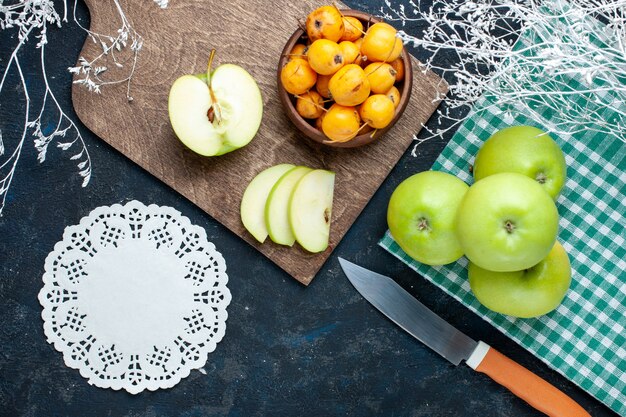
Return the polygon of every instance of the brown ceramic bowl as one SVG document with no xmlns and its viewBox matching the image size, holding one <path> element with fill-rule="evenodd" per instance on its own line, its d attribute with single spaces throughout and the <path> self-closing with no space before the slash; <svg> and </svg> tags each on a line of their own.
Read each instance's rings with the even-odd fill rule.
<svg viewBox="0 0 626 417">
<path fill-rule="evenodd" d="M 279 60 L 277 72 L 277 86 L 280 99 L 286 114 L 300 132 L 312 140 L 331 147 L 350 148 L 362 146 L 377 140 L 387 132 L 397 121 L 404 111 L 409 101 L 412 88 L 412 66 L 410 57 L 405 47 L 401 54 L 404 64 L 405 76 L 403 81 L 395 84 L 400 92 L 401 98 L 393 119 L 387 127 L 378 130 L 372 135 L 372 131 L 357 136 L 349 141 L 345 142 L 332 142 L 320 131 L 309 120 L 302 117 L 297 113 L 295 106 L 296 99 L 283 88 L 280 78 L 281 69 L 286 63 L 290 52 L 296 43 L 307 40 L 306 32 L 299 27 L 293 34 L 286 43 Z M 357 10 L 341 9 L 342 15 L 355 17 L 362 22 L 365 30 L 372 24 L 382 21 L 369 14 Z"/>
</svg>

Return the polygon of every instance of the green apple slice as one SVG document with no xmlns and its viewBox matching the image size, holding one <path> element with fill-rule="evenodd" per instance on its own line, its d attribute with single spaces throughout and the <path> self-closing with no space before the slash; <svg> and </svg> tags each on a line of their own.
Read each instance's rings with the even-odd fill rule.
<svg viewBox="0 0 626 417">
<path fill-rule="evenodd" d="M 328 247 L 332 208 L 335 173 L 320 169 L 314 170 L 303 176 L 297 184 L 290 198 L 288 213 L 290 226 L 297 241 L 307 251 L 315 253 L 323 251 Z"/>
<path fill-rule="evenodd" d="M 249 184 L 244 192 L 241 203 L 240 209 L 241 219 L 244 226 L 252 235 L 257 240 L 261 243 L 265 241 L 268 235 L 268 231 L 265 222 L 265 208 L 267 199 L 274 185 L 285 173 L 294 168 L 294 165 L 288 164 L 281 164 L 269 168 L 258 174 Z"/>
<path fill-rule="evenodd" d="M 265 207 L 265 223 L 271 240 L 276 243 L 289 246 L 293 245 L 295 241 L 295 237 L 291 229 L 288 216 L 289 200 L 299 180 L 306 174 L 312 171 L 312 169 L 304 166 L 300 166 L 294 168 L 283 175 L 276 183 L 273 187 L 268 197 Z"/>
</svg>

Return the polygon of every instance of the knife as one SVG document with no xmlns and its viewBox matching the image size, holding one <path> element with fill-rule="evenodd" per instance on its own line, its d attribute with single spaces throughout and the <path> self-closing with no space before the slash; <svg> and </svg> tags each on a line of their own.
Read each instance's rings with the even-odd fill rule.
<svg viewBox="0 0 626 417">
<path fill-rule="evenodd" d="M 533 407 L 551 417 L 592 417 L 583 408 L 567 395 L 546 381 L 481 341 L 476 342 L 430 310 L 407 292 L 391 278 L 366 269 L 339 257 L 342 269 L 352 284 L 362 296 L 398 326 L 457 366 L 463 361 L 473 369 L 487 375 Z"/>
</svg>

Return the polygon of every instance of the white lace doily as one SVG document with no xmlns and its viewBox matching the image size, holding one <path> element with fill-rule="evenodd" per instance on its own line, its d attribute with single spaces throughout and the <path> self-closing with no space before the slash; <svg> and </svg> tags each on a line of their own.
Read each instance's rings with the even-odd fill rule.
<svg viewBox="0 0 626 417">
<path fill-rule="evenodd" d="M 203 228 L 191 224 L 189 219 L 171 207 L 147 206 L 134 200 L 125 205 L 96 208 L 77 225 L 66 227 L 62 240 L 57 243 L 45 261 L 44 286 L 38 295 L 43 308 L 44 330 L 49 342 L 62 353 L 67 366 L 77 369 L 92 384 L 102 388 L 124 389 L 131 393 L 172 387 L 192 371 L 205 365 L 208 353 L 212 352 L 225 333 L 226 309 L 231 299 L 227 284 L 226 266 L 223 257 L 207 239 Z"/>
</svg>

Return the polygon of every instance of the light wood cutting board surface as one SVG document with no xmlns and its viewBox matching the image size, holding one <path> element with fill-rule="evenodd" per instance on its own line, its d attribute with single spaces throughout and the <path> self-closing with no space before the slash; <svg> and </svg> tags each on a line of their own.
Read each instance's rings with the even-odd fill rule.
<svg viewBox="0 0 626 417">
<path fill-rule="evenodd" d="M 127 101 L 125 84 L 104 86 L 101 94 L 90 93 L 81 85 L 73 85 L 72 98 L 78 116 L 88 128 L 119 151 L 183 195 L 257 249 L 300 282 L 307 286 L 412 141 L 414 137 L 436 108 L 438 92 L 444 93 L 447 87 L 436 75 L 415 70 L 411 100 L 402 118 L 380 141 L 357 149 L 328 148 L 315 144 L 299 134 L 283 112 L 276 90 L 276 66 L 283 46 L 296 28 L 297 20 L 325 2 L 314 1 L 289 2 L 281 0 L 269 2 L 240 0 L 222 1 L 174 0 L 163 10 L 150 1 L 120 1 L 126 16 L 144 40 L 131 86 L 132 103 Z M 170 127 L 167 110 L 169 88 L 178 76 L 205 72 L 210 48 L 217 48 L 216 63 L 235 63 L 247 69 L 257 81 L 263 94 L 264 110 L 263 122 L 255 139 L 246 147 L 220 157 L 207 158 L 196 155 L 181 144 Z M 331 170 L 337 173 L 329 249 L 319 254 L 309 254 L 296 245 L 291 248 L 278 246 L 269 241 L 261 245 L 245 230 L 240 220 L 239 209 L 242 194 L 250 180 L 260 171 L 277 163 L 290 163 Z M 91 16 L 91 31 L 114 35 L 122 22 L 112 0 L 86 0 Z M 102 49 L 88 38 L 80 55 L 87 58 L 98 56 Z M 131 63 L 123 52 L 119 58 L 127 61 L 125 71 Z"/>
</svg>

